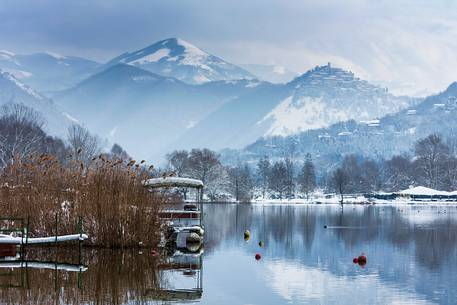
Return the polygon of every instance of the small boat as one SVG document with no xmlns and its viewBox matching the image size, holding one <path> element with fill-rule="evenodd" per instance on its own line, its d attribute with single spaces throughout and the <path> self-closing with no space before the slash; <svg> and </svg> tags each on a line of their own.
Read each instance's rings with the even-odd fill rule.
<svg viewBox="0 0 457 305">
<path fill-rule="evenodd" d="M 184 205 L 182 209 L 167 209 L 159 212 L 159 216 L 166 228 L 164 238 L 166 243 L 172 242 L 175 243 L 178 249 L 189 249 L 189 245 L 193 249 L 198 249 L 203 242 L 203 238 L 204 232 L 202 223 L 203 207 L 201 197 L 204 184 L 201 180 L 178 177 L 164 177 L 162 178 L 154 178 L 143 181 L 143 185 L 151 189 L 166 188 L 191 188 L 196 189 L 196 203 L 188 203 Z"/>
</svg>

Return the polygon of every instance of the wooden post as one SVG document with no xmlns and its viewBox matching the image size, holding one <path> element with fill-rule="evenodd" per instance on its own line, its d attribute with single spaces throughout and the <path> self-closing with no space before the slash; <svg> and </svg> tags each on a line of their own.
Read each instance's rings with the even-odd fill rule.
<svg viewBox="0 0 457 305">
<path fill-rule="evenodd" d="M 57 245 L 58 228 L 58 214 L 56 211 L 55 218 L 55 244 Z"/>
</svg>

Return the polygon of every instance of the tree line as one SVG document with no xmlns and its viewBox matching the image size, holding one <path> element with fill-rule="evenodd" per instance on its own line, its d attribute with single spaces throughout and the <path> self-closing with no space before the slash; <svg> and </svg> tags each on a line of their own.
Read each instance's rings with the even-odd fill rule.
<svg viewBox="0 0 457 305">
<path fill-rule="evenodd" d="M 457 191 L 457 138 L 445 139 L 436 133 L 425 138 L 417 141 L 409 154 L 396 155 L 389 159 L 374 159 L 352 154 L 344 156 L 339 163 L 329 166 L 331 170 L 316 168 L 313 158 L 309 153 L 302 161 L 291 157 L 271 160 L 266 156 L 261 158 L 254 164 L 240 162 L 234 166 L 223 165 L 217 153 L 208 149 L 177 150 L 167 155 L 167 168 L 150 172 L 153 175 L 172 175 L 200 179 L 205 183 L 205 195 L 211 200 L 227 200 L 248 201 L 255 197 L 262 197 L 266 199 L 307 198 L 317 190 L 342 194 L 367 193 L 381 191 L 397 191 L 420 185 L 440 190 Z M 86 167 L 95 156 L 102 156 L 106 159 L 115 159 L 126 160 L 126 164 L 132 159 L 120 145 L 114 144 L 109 152 L 104 151 L 105 142 L 79 125 L 73 125 L 68 128 L 65 139 L 48 136 L 44 130 L 45 122 L 37 112 L 21 104 L 6 104 L 0 108 L 0 171 L 5 168 L 32 155 L 47 154 L 54 156 L 62 163 L 77 161 Z"/>
<path fill-rule="evenodd" d="M 254 196 L 269 199 L 309 198 L 312 193 L 318 190 L 328 193 L 347 194 L 362 194 L 382 191 L 391 192 L 403 190 L 413 186 L 423 186 L 435 189 L 452 191 L 457 189 L 457 139 L 449 139 L 445 140 L 439 135 L 433 134 L 416 142 L 410 154 L 396 155 L 389 159 L 374 159 L 354 154 L 345 155 L 340 162 L 334 166 L 332 170 L 317 170 L 311 154 L 307 154 L 305 160 L 296 160 L 289 158 L 270 160 L 267 156 L 260 158 L 256 164 L 239 163 L 235 166 L 224 166 L 221 162 L 217 153 L 207 149 L 199 149 L 175 151 L 167 155 L 168 164 L 167 169 L 171 175 L 190 177 L 202 180 L 206 187 L 206 193 L 211 200 L 224 200 L 228 198 L 232 198 L 238 201 L 250 201 Z"/>
</svg>

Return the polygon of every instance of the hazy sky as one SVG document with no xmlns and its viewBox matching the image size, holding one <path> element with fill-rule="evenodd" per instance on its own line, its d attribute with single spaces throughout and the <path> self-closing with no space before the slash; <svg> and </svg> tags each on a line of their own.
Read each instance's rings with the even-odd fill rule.
<svg viewBox="0 0 457 305">
<path fill-rule="evenodd" d="M 69 1 L 61 0 L 0 0 L 0 48 L 19 53 L 29 53 L 37 51 L 49 51 L 70 55 L 78 55 L 104 61 L 123 52 L 137 49 L 169 37 L 180 37 L 219 57 L 234 63 L 278 64 L 299 73 L 317 65 L 331 62 L 335 65 L 352 70 L 361 77 L 387 86 L 396 93 L 423 94 L 442 90 L 453 81 L 457 81 L 457 1 L 451 0 L 282 0 L 163 0 L 130 0 L 126 1 L 88 0 Z"/>
</svg>

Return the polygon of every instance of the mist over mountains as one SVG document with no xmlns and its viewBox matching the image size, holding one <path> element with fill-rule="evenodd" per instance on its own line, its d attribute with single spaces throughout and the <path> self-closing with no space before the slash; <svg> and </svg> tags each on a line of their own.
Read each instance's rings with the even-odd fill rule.
<svg viewBox="0 0 457 305">
<path fill-rule="evenodd" d="M 36 111 L 41 115 L 45 125 L 44 126 L 45 131 L 51 135 L 56 136 L 64 137 L 67 128 L 73 124 L 79 124 L 79 122 L 60 107 L 54 103 L 49 99 L 36 91 L 16 78 L 10 73 L 0 70 L 0 107 L 9 104 L 22 104 Z"/>
<path fill-rule="evenodd" d="M 1 103 L 18 102 L 31 105 L 44 114 L 50 125 L 65 126 L 71 123 L 73 116 L 82 125 L 112 143 L 119 143 L 133 156 L 154 161 L 160 161 L 166 153 L 173 150 L 207 147 L 214 150 L 233 149 L 223 153 L 227 160 L 251 160 L 266 155 L 279 157 L 291 146 L 298 157 L 309 152 L 329 159 L 348 152 L 349 147 L 370 155 L 387 155 L 401 151 L 418 138 L 432 132 L 447 132 L 455 127 L 452 119 L 441 125 L 436 122 L 444 116 L 451 118 L 454 112 L 455 83 L 443 93 L 424 99 L 393 95 L 385 88 L 379 87 L 359 78 L 351 72 L 328 64 L 318 66 L 294 78 L 292 72 L 256 65 L 238 66 L 210 54 L 179 38 L 169 38 L 136 51 L 124 53 L 103 64 L 81 58 L 51 54 L 17 55 L 7 51 L 0 51 L 0 67 L 4 81 L 0 81 Z"/>
</svg>

